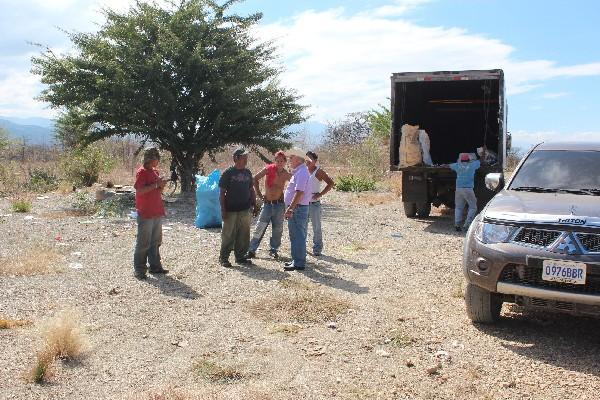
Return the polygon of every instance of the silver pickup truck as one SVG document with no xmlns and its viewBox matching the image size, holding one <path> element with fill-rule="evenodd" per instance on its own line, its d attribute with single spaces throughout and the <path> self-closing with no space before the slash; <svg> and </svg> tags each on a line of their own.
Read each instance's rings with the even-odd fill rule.
<svg viewBox="0 0 600 400">
<path fill-rule="evenodd" d="M 503 302 L 514 303 L 528 307 L 581 315 L 600 316 L 600 143 L 581 143 L 544 143 L 536 146 L 526 155 L 505 187 L 493 198 L 476 218 L 468 231 L 464 246 L 463 267 L 467 283 L 465 297 L 467 314 L 473 322 L 492 323 L 499 318 Z M 503 185 L 502 174 L 486 175 L 486 185 L 493 190 Z"/>
</svg>

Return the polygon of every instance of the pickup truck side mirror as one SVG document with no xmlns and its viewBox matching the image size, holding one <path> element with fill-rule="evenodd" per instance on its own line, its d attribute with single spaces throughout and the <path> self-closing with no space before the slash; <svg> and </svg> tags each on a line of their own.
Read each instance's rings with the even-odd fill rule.
<svg viewBox="0 0 600 400">
<path fill-rule="evenodd" d="M 485 184 L 488 189 L 492 191 L 495 191 L 503 188 L 504 184 L 504 178 L 502 173 L 490 173 L 485 176 Z"/>
</svg>

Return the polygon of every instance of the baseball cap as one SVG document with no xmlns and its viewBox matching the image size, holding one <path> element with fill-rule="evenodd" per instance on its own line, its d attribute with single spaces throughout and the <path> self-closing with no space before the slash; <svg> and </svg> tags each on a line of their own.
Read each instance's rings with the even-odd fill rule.
<svg viewBox="0 0 600 400">
<path fill-rule="evenodd" d="M 249 154 L 247 150 L 243 147 L 238 147 L 233 153 L 233 157 L 236 158 L 237 158 L 243 155 Z"/>
</svg>

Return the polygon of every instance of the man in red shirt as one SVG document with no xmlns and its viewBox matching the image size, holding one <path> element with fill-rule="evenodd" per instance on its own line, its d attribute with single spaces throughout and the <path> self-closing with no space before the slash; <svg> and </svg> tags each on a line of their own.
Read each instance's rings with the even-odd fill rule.
<svg viewBox="0 0 600 400">
<path fill-rule="evenodd" d="M 159 176 L 157 168 L 160 158 L 158 148 L 149 148 L 144 151 L 143 165 L 137 169 L 134 187 L 136 189 L 135 200 L 138 215 L 137 220 L 138 227 L 134 258 L 134 276 L 139 279 L 146 279 L 147 262 L 149 266 L 149 272 L 157 274 L 169 272 L 162 265 L 159 250 L 162 240 L 162 218 L 166 215 L 161 195 L 161 193 L 167 182 Z"/>
</svg>

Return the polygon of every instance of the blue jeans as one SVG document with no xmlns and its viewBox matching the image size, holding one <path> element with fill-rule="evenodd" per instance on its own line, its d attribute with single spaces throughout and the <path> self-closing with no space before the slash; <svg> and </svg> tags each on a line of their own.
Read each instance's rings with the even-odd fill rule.
<svg viewBox="0 0 600 400">
<path fill-rule="evenodd" d="M 267 203 L 263 204 L 253 236 L 250 242 L 249 251 L 256 252 L 270 222 L 271 224 L 270 251 L 276 251 L 280 248 L 283 229 L 283 225 L 285 206 L 283 202 L 275 204 Z"/>
<path fill-rule="evenodd" d="M 321 223 L 322 215 L 322 209 L 320 201 L 315 201 L 310 203 L 309 208 L 309 217 L 311 221 L 313 232 L 313 254 L 320 254 L 323 250 L 322 227 Z"/>
<path fill-rule="evenodd" d="M 475 216 L 477 212 L 477 201 L 476 197 L 472 188 L 458 188 L 457 186 L 455 194 L 455 226 L 460 227 L 463 217 L 463 213 L 465 204 L 468 204 L 468 211 L 466 219 L 464 223 L 464 229 L 468 228 Z"/>
<path fill-rule="evenodd" d="M 305 267 L 306 259 L 306 243 L 308 223 L 309 206 L 303 205 L 298 205 L 294 210 L 288 222 L 288 226 L 291 248 L 291 257 L 295 267 Z"/>
<path fill-rule="evenodd" d="M 147 262 L 151 271 L 157 271 L 162 269 L 161 259 L 159 249 L 162 243 L 162 217 L 143 219 L 138 216 L 137 221 L 137 235 L 134 256 L 134 272 L 137 274 L 146 274 Z"/>
</svg>

